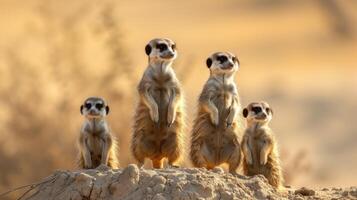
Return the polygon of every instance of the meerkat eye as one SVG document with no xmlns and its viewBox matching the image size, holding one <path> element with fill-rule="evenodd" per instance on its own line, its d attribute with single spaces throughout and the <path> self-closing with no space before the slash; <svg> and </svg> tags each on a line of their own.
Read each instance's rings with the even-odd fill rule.
<svg viewBox="0 0 357 200">
<path fill-rule="evenodd" d="M 98 103 L 94 106 L 99 110 L 100 110 L 104 107 L 103 103 Z"/>
<path fill-rule="evenodd" d="M 166 49 L 167 51 L 167 47 L 168 48 L 166 44 L 157 44 L 156 46 L 160 51 L 161 52 L 165 51 Z"/>
<path fill-rule="evenodd" d="M 84 105 L 86 109 L 90 109 L 92 106 L 92 104 L 90 103 L 85 103 L 85 105 Z"/>
<path fill-rule="evenodd" d="M 262 108 L 260 107 L 252 107 L 252 111 L 256 114 L 260 113 L 261 111 L 262 113 Z"/>
</svg>

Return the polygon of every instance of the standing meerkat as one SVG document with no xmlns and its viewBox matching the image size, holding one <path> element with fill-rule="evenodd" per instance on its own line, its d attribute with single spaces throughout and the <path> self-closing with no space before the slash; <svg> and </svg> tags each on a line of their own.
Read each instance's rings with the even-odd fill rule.
<svg viewBox="0 0 357 200">
<path fill-rule="evenodd" d="M 264 175 L 268 180 L 271 185 L 278 189 L 281 187 L 283 180 L 281 170 L 279 157 L 277 143 L 273 133 L 268 125 L 272 118 L 273 112 L 272 110 L 266 102 L 257 102 L 249 104 L 246 108 L 243 109 L 243 115 L 246 119 L 247 126 L 243 137 L 242 144 L 242 150 L 244 155 L 243 168 L 245 175 L 251 176 L 255 175 L 260 174 Z"/>
<path fill-rule="evenodd" d="M 168 39 L 153 39 L 146 45 L 145 50 L 148 57 L 148 65 L 138 86 L 138 91 L 140 98 L 134 119 L 135 121 L 133 129 L 133 133 L 131 147 L 134 158 L 138 161 L 140 167 L 142 167 L 146 158 L 152 159 L 153 168 L 162 168 L 162 164 L 163 158 L 167 158 L 169 166 L 176 166 L 181 154 L 182 134 L 184 125 L 183 108 L 183 101 L 181 87 L 174 71 L 171 66 L 177 55 L 176 46 L 172 40 Z"/>
<path fill-rule="evenodd" d="M 85 118 L 85 119 L 80 132 L 79 143 L 79 148 L 80 152 L 79 163 L 78 163 L 80 168 L 91 169 L 95 168 L 102 164 L 106 165 L 114 169 L 118 168 L 118 160 L 116 154 L 117 147 L 117 143 L 115 139 L 112 135 L 107 122 L 105 118 L 109 111 L 109 107 L 103 99 L 98 97 L 91 97 L 86 99 L 84 103 L 80 108 L 81 113 Z"/>
<path fill-rule="evenodd" d="M 203 167 L 210 169 L 223 163 L 229 164 L 229 172 L 235 173 L 240 163 L 241 157 L 240 145 L 238 139 L 238 134 L 239 126 L 238 113 L 240 113 L 240 103 L 238 91 L 234 79 L 235 74 L 239 67 L 239 60 L 232 53 L 226 52 L 216 52 L 207 59 L 206 64 L 210 71 L 210 75 L 199 98 L 198 107 L 198 113 L 193 125 L 191 140 L 191 148 L 190 155 L 192 163 L 196 167 Z"/>
</svg>

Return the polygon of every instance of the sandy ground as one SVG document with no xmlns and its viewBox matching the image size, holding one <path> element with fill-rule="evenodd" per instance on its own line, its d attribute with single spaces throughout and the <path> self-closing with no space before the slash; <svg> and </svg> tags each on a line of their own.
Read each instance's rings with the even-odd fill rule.
<svg viewBox="0 0 357 200">
<path fill-rule="evenodd" d="M 35 200 L 52 199 L 71 200 L 94 199 L 98 200 L 103 199 L 152 199 L 156 200 L 173 199 L 181 200 L 192 199 L 299 199 L 357 199 L 357 187 L 345 188 L 331 188 L 311 189 L 303 188 L 297 189 L 291 188 L 287 189 L 282 192 L 278 192 L 271 187 L 263 176 L 248 177 L 240 175 L 233 175 L 225 172 L 220 168 L 216 168 L 210 172 L 205 169 L 189 168 L 165 169 L 156 170 L 146 169 L 140 169 L 133 164 L 121 170 L 110 170 L 105 166 L 101 166 L 94 170 L 70 171 L 58 171 L 46 178 L 41 182 L 32 186 L 26 195 L 26 199 Z"/>
</svg>

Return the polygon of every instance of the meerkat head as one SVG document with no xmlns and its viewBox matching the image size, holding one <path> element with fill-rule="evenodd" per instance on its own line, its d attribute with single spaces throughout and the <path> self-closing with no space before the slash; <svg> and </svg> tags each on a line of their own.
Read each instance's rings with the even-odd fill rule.
<svg viewBox="0 0 357 200">
<path fill-rule="evenodd" d="M 237 57 L 233 54 L 229 52 L 217 52 L 213 54 L 208 58 L 207 57 L 206 64 L 209 69 L 210 69 L 211 73 L 216 74 L 232 74 L 238 70 L 239 66 L 239 61 Z"/>
<path fill-rule="evenodd" d="M 81 114 L 85 116 L 85 117 L 89 119 L 98 118 L 102 118 L 109 114 L 109 107 L 103 99 L 99 97 L 88 97 L 84 102 L 82 106 L 81 104 L 80 110 Z"/>
<path fill-rule="evenodd" d="M 263 124 L 269 123 L 272 118 L 273 112 L 268 103 L 264 102 L 252 102 L 254 103 L 250 103 L 247 107 L 243 109 L 243 117 L 247 119 L 248 123 L 251 122 L 257 122 Z"/>
<path fill-rule="evenodd" d="M 159 39 L 155 39 L 151 40 L 147 45 L 146 44 L 145 51 L 149 58 L 149 61 L 161 61 L 165 62 L 169 61 L 173 61 L 176 57 L 177 56 L 176 45 L 172 40 L 164 38 L 157 38 Z"/>
</svg>

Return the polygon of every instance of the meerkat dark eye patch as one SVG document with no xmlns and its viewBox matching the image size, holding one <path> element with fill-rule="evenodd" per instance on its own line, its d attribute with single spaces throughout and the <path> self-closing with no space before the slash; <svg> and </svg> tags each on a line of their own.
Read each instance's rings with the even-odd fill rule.
<svg viewBox="0 0 357 200">
<path fill-rule="evenodd" d="M 104 107 L 103 103 L 96 103 L 95 107 L 99 110 L 100 110 Z"/>
<path fill-rule="evenodd" d="M 243 110 L 243 116 L 245 119 L 248 115 L 248 110 L 249 109 L 245 108 Z"/>
<path fill-rule="evenodd" d="M 145 51 L 147 55 L 151 55 L 150 54 L 152 50 L 152 47 L 148 44 L 147 46 L 146 44 Z"/>
<path fill-rule="evenodd" d="M 269 113 L 272 114 L 273 114 L 273 110 L 269 108 L 266 108 L 266 111 L 269 115 Z"/>
<path fill-rule="evenodd" d="M 160 50 L 160 52 L 162 52 L 168 49 L 168 46 L 166 44 L 160 43 L 162 44 L 158 44 L 157 43 L 156 48 Z"/>
<path fill-rule="evenodd" d="M 90 109 L 92 106 L 92 104 L 90 103 L 85 103 L 84 105 L 86 109 Z"/>
<path fill-rule="evenodd" d="M 107 116 L 109 113 L 109 109 L 110 111 L 109 106 L 106 106 L 105 108 Z"/>
<path fill-rule="evenodd" d="M 213 59 L 209 58 L 206 60 L 206 64 L 208 68 L 210 68 L 212 64 L 212 60 Z"/>
<path fill-rule="evenodd" d="M 235 57 L 234 58 L 233 56 L 232 61 L 239 64 L 239 60 Z"/>
<path fill-rule="evenodd" d="M 225 56 L 218 56 L 217 59 L 221 64 L 227 61 L 229 59 Z"/>
<path fill-rule="evenodd" d="M 257 106 L 256 107 L 252 107 L 252 111 L 256 114 L 258 114 L 258 113 L 262 112 L 262 108 Z"/>
</svg>

